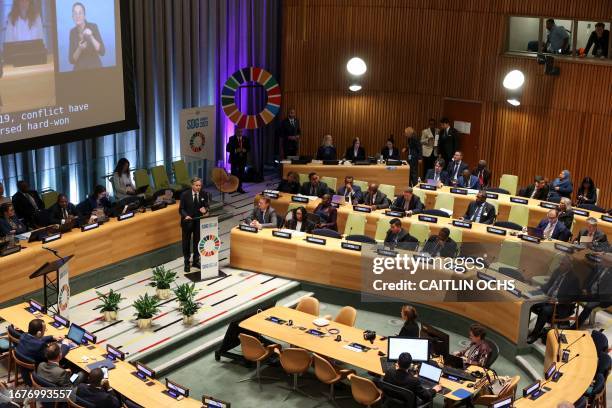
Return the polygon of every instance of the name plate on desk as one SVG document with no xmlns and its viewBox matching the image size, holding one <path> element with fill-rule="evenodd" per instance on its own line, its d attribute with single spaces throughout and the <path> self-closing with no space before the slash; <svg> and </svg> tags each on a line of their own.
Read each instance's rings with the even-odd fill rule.
<svg viewBox="0 0 612 408">
<path fill-rule="evenodd" d="M 557 209 L 558 207 L 559 206 L 555 203 L 547 202 L 544 201 L 540 202 L 540 207 L 546 208 L 549 209 Z"/>
<path fill-rule="evenodd" d="M 4 249 L 0 251 L 0 257 L 4 257 L 21 251 L 21 246 L 19 245 L 14 245 L 16 246 L 11 246 Z"/>
<path fill-rule="evenodd" d="M 510 201 L 513 203 L 521 204 L 525 205 L 528 204 L 528 199 L 517 197 L 510 197 Z"/>
<path fill-rule="evenodd" d="M 127 219 L 133 218 L 135 214 L 133 213 L 135 212 L 127 212 L 129 213 L 122 214 L 117 217 L 118 222 L 119 221 L 123 221 Z"/>
<path fill-rule="evenodd" d="M 592 253 L 587 253 L 586 255 L 585 253 L 585 258 L 593 262 L 597 263 L 601 263 L 602 261 L 601 257 L 598 256 Z"/>
<path fill-rule="evenodd" d="M 472 227 L 472 222 L 468 221 L 457 220 L 453 220 L 452 223 L 452 225 L 460 228 L 464 228 L 471 229 Z"/>
<path fill-rule="evenodd" d="M 88 224 L 81 227 L 81 231 L 84 232 L 89 231 L 95 229 L 99 227 L 99 223 L 95 222 L 95 223 Z"/>
<path fill-rule="evenodd" d="M 357 212 L 367 213 L 371 213 L 372 211 L 371 207 L 361 206 L 355 205 L 354 207 L 353 205 L 353 210 Z"/>
<path fill-rule="evenodd" d="M 271 199 L 278 199 L 280 195 L 278 192 L 268 191 L 264 191 L 263 194 L 263 196 Z"/>
<path fill-rule="evenodd" d="M 300 196 L 292 196 L 291 200 L 292 202 L 303 203 L 308 203 L 309 201 L 308 197 Z"/>
<path fill-rule="evenodd" d="M 292 238 L 292 234 L 288 232 L 280 231 L 273 231 L 272 233 L 274 237 L 277 237 L 286 239 L 290 239 Z"/>
<path fill-rule="evenodd" d="M 503 236 L 507 235 L 507 231 L 506 230 L 501 228 L 492 227 L 488 226 L 490 227 L 487 227 L 487 232 L 490 233 Z"/>
<path fill-rule="evenodd" d="M 467 193 L 468 193 L 466 189 L 458 188 L 452 188 L 451 187 L 450 192 L 454 194 L 467 195 Z"/>
<path fill-rule="evenodd" d="M 189 395 L 189 389 L 186 388 L 176 383 L 171 381 L 166 378 L 166 385 L 167 389 L 166 391 L 168 395 L 174 398 L 183 397 L 188 397 Z"/>
<path fill-rule="evenodd" d="M 490 192 L 487 192 L 485 193 L 487 198 L 492 199 L 497 199 L 499 198 L 499 194 Z"/>
<path fill-rule="evenodd" d="M 431 223 L 437 223 L 438 219 L 437 217 L 425 215 L 419 215 L 418 218 L 419 221 Z"/>
<path fill-rule="evenodd" d="M 42 241 L 43 244 L 47 244 L 47 243 L 55 241 L 61 239 L 62 236 L 61 233 L 55 233 L 57 234 L 48 235 L 48 236 L 43 238 Z"/>
<path fill-rule="evenodd" d="M 575 250 L 574 247 L 566 245 L 561 244 L 559 243 L 555 243 L 554 245 L 555 249 L 556 249 L 565 253 L 572 254 L 576 251 Z"/>
<path fill-rule="evenodd" d="M 540 243 L 541 239 L 537 237 L 532 236 L 525 234 L 524 234 L 520 236 L 521 240 L 530 242 L 538 244 Z"/>
<path fill-rule="evenodd" d="M 362 247 L 360 244 L 353 243 L 349 242 L 342 242 L 340 246 L 344 249 L 356 251 L 361 251 Z"/>
<path fill-rule="evenodd" d="M 572 208 L 572 209 L 575 214 L 583 216 L 588 217 L 590 213 L 587 211 L 582 209 Z"/>
<path fill-rule="evenodd" d="M 405 213 L 401 211 L 392 211 L 388 210 L 390 211 L 385 211 L 385 215 L 390 217 L 394 217 L 401 218 L 405 216 Z"/>
<path fill-rule="evenodd" d="M 478 271 L 477 273 L 477 277 L 481 280 L 488 281 L 496 281 L 496 279 L 494 277 L 487 274 L 483 272 Z"/>
<path fill-rule="evenodd" d="M 377 249 L 377 251 L 376 251 L 378 255 L 389 257 L 396 257 L 398 254 L 398 252 L 392 250 L 384 249 Z"/>
<path fill-rule="evenodd" d="M 257 227 L 249 226 L 251 225 L 242 224 L 238 226 L 240 230 L 243 231 L 251 233 L 258 233 L 259 231 Z"/>
<path fill-rule="evenodd" d="M 603 216 L 602 214 L 601 219 L 604 221 L 608 222 L 612 222 L 612 216 L 604 215 Z"/>
<path fill-rule="evenodd" d="M 523 297 L 521 291 L 517 289 L 507 289 L 507 293 L 508 292 L 517 297 L 521 298 Z"/>
<path fill-rule="evenodd" d="M 426 190 L 435 191 L 437 190 L 437 186 L 428 184 L 426 184 L 423 183 L 419 185 L 419 188 L 422 189 Z"/>
<path fill-rule="evenodd" d="M 320 245 L 326 245 L 326 239 L 322 238 L 308 236 L 306 239 L 307 242 Z"/>
</svg>

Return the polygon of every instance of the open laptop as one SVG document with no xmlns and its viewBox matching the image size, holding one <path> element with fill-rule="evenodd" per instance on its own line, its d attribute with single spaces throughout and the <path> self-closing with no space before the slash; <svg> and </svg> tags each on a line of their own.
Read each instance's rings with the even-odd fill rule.
<svg viewBox="0 0 612 408">
<path fill-rule="evenodd" d="M 63 344 L 66 344 L 71 350 L 78 347 L 82 344 L 85 333 L 85 330 L 81 327 L 73 323 L 70 327 L 69 331 L 66 337 L 63 342 Z"/>
<path fill-rule="evenodd" d="M 424 387 L 430 389 L 438 385 L 442 374 L 442 369 L 436 366 L 424 362 L 421 363 L 418 375 L 419 381 Z"/>
<path fill-rule="evenodd" d="M 528 235 L 533 236 L 539 238 L 543 238 L 543 230 L 539 228 L 535 227 L 527 227 L 527 231 Z"/>
</svg>

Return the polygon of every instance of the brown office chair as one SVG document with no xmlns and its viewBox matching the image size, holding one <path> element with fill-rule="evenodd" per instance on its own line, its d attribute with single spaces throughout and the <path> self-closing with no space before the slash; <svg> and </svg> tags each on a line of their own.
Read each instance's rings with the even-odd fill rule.
<svg viewBox="0 0 612 408">
<path fill-rule="evenodd" d="M 349 396 L 337 397 L 335 395 L 335 384 L 354 373 L 354 370 L 343 369 L 339 369 L 335 367 L 326 359 L 316 354 L 313 354 L 314 368 L 315 375 L 319 381 L 330 386 L 330 390 L 329 394 L 323 394 L 332 405 L 336 406 L 336 400 L 339 399 L 350 398 Z"/>
<path fill-rule="evenodd" d="M 359 404 L 367 406 L 368 408 L 382 399 L 382 393 L 371 380 L 353 374 L 348 376 L 351 384 L 351 389 L 353 397 Z"/>
<path fill-rule="evenodd" d="M 306 350 L 299 348 L 287 348 L 283 350 L 274 350 L 279 356 L 281 365 L 286 373 L 293 376 L 293 383 L 292 387 L 280 387 L 290 391 L 284 399 L 285 402 L 291 396 L 294 391 L 308 398 L 313 398 L 298 387 L 298 376 L 308 371 L 312 363 L 312 355 Z"/>
<path fill-rule="evenodd" d="M 311 297 L 302 297 L 296 307 L 296 310 L 309 314 L 319 317 L 319 302 L 317 298 Z"/>
<path fill-rule="evenodd" d="M 31 382 L 34 389 L 40 389 L 52 387 L 56 387 L 54 384 L 50 383 L 43 384 L 43 379 L 39 377 L 33 372 L 31 372 L 30 375 Z M 61 406 L 66 406 L 58 401 L 53 402 L 47 402 L 42 406 L 46 408 L 50 407 L 57 408 Z M 35 401 L 33 407 L 33 408 L 37 408 L 36 407 Z"/>
<path fill-rule="evenodd" d="M 353 327 L 355 323 L 357 313 L 356 309 L 350 306 L 345 306 L 339 311 L 333 320 L 334 322 Z M 326 315 L 324 319 L 332 320 L 331 315 Z"/>
<path fill-rule="evenodd" d="M 8 362 L 8 367 L 7 383 L 11 383 L 11 374 L 15 363 L 10 352 L 11 349 L 15 349 L 19 342 L 19 337 L 16 337 L 17 331 L 12 324 L 7 327 L 7 335 L 9 343 Z"/>
<path fill-rule="evenodd" d="M 230 193 L 235 192 L 238 188 L 239 184 L 239 180 L 236 176 L 230 175 L 222 168 L 214 168 L 211 174 L 213 183 L 217 189 L 222 195 L 222 202 L 224 205 L 224 199 L 225 193 Z"/>
<path fill-rule="evenodd" d="M 257 380 L 261 391 L 262 388 L 261 383 L 261 379 L 280 380 L 279 378 L 262 376 L 260 372 L 261 368 L 261 363 L 273 355 L 275 349 L 281 349 L 281 345 L 275 344 L 265 346 L 255 337 L 241 333 L 239 335 L 243 357 L 248 361 L 256 363 L 256 375 L 239 381 L 238 382 L 252 381 Z"/>
<path fill-rule="evenodd" d="M 22 368 L 31 372 L 35 370 L 36 368 L 34 363 L 27 362 L 20 359 L 17 355 L 14 348 L 10 350 L 11 357 L 15 364 L 14 366 L 15 370 L 15 379 L 14 383 L 16 387 L 19 384 L 20 368 Z M 26 382 L 26 379 L 21 379 L 25 382 Z"/>
<path fill-rule="evenodd" d="M 520 376 L 514 376 L 505 384 L 498 394 L 485 394 L 479 395 L 474 401 L 474 405 L 480 405 L 491 406 L 494 402 L 500 399 L 511 396 L 514 398 L 516 391 L 516 389 L 520 379 Z"/>
</svg>

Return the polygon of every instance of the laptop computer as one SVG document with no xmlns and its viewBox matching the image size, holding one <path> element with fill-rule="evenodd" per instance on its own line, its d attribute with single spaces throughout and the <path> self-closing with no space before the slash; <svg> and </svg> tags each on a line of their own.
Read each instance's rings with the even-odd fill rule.
<svg viewBox="0 0 612 408">
<path fill-rule="evenodd" d="M 81 327 L 73 323 L 70 327 L 69 331 L 66 337 L 62 343 L 68 346 L 71 350 L 78 347 L 82 344 L 85 333 L 85 330 Z"/>
<path fill-rule="evenodd" d="M 444 355 L 444 365 L 452 368 L 464 370 L 464 362 L 463 358 L 454 355 L 449 353 L 450 354 Z"/>
<path fill-rule="evenodd" d="M 333 204 L 342 205 L 345 203 L 345 197 L 341 195 L 333 195 L 332 200 L 332 202 Z"/>
<path fill-rule="evenodd" d="M 432 388 L 439 384 L 440 379 L 442 374 L 442 369 L 436 366 L 423 362 L 420 366 L 418 377 L 421 384 L 426 388 Z"/>
<path fill-rule="evenodd" d="M 527 227 L 527 231 L 528 235 L 533 236 L 539 238 L 543 238 L 543 230 L 539 228 L 533 227 Z"/>
</svg>

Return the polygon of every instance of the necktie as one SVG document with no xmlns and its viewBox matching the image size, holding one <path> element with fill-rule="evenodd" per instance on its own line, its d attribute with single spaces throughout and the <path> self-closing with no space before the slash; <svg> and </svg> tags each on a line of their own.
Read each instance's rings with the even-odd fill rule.
<svg viewBox="0 0 612 408">
<path fill-rule="evenodd" d="M 242 138 L 239 138 L 238 141 L 240 150 L 241 148 L 242 150 L 243 146 Z"/>
<path fill-rule="evenodd" d="M 555 227 L 556 223 L 554 224 L 549 222 L 543 233 L 543 236 L 548 239 L 550 239 Z"/>
<path fill-rule="evenodd" d="M 37 210 L 39 209 L 37 204 L 33 197 L 28 193 L 25 193 L 26 196 L 35 210 Z"/>
<path fill-rule="evenodd" d="M 405 198 L 404 203 L 404 209 L 405 211 L 409 211 L 410 204 L 410 200 L 406 200 Z"/>
<path fill-rule="evenodd" d="M 194 205 L 197 207 L 199 204 L 199 200 L 198 193 L 195 193 L 193 198 L 194 202 Z"/>
<path fill-rule="evenodd" d="M 434 181 L 437 183 L 438 182 L 440 177 L 440 173 L 434 173 Z"/>
<path fill-rule="evenodd" d="M 482 169 L 479 173 L 479 183 L 481 186 L 484 185 L 484 181 L 483 172 Z"/>
<path fill-rule="evenodd" d="M 67 211 L 66 208 L 64 208 L 62 209 L 63 215 L 63 219 L 67 219 L 68 217 Z"/>
<path fill-rule="evenodd" d="M 266 210 L 265 209 L 262 213 L 262 223 L 265 224 L 266 222 L 266 217 L 265 219 L 266 214 Z"/>
<path fill-rule="evenodd" d="M 538 191 L 536 187 L 534 185 L 534 189 L 530 197 L 530 198 L 534 198 L 536 193 L 538 192 L 536 191 Z"/>
<path fill-rule="evenodd" d="M 474 221 L 478 223 L 480 222 L 480 217 L 481 219 L 482 212 L 484 205 L 485 204 L 480 204 L 475 212 L 472 217 L 472 221 Z"/>
<path fill-rule="evenodd" d="M 455 162 L 454 167 L 453 174 L 453 178 L 455 178 L 456 179 L 458 175 L 459 163 L 457 162 Z"/>
<path fill-rule="evenodd" d="M 562 283 L 563 283 L 566 273 L 564 273 L 554 282 L 549 291 L 547 295 L 551 297 L 555 297 L 557 296 Z"/>
</svg>

